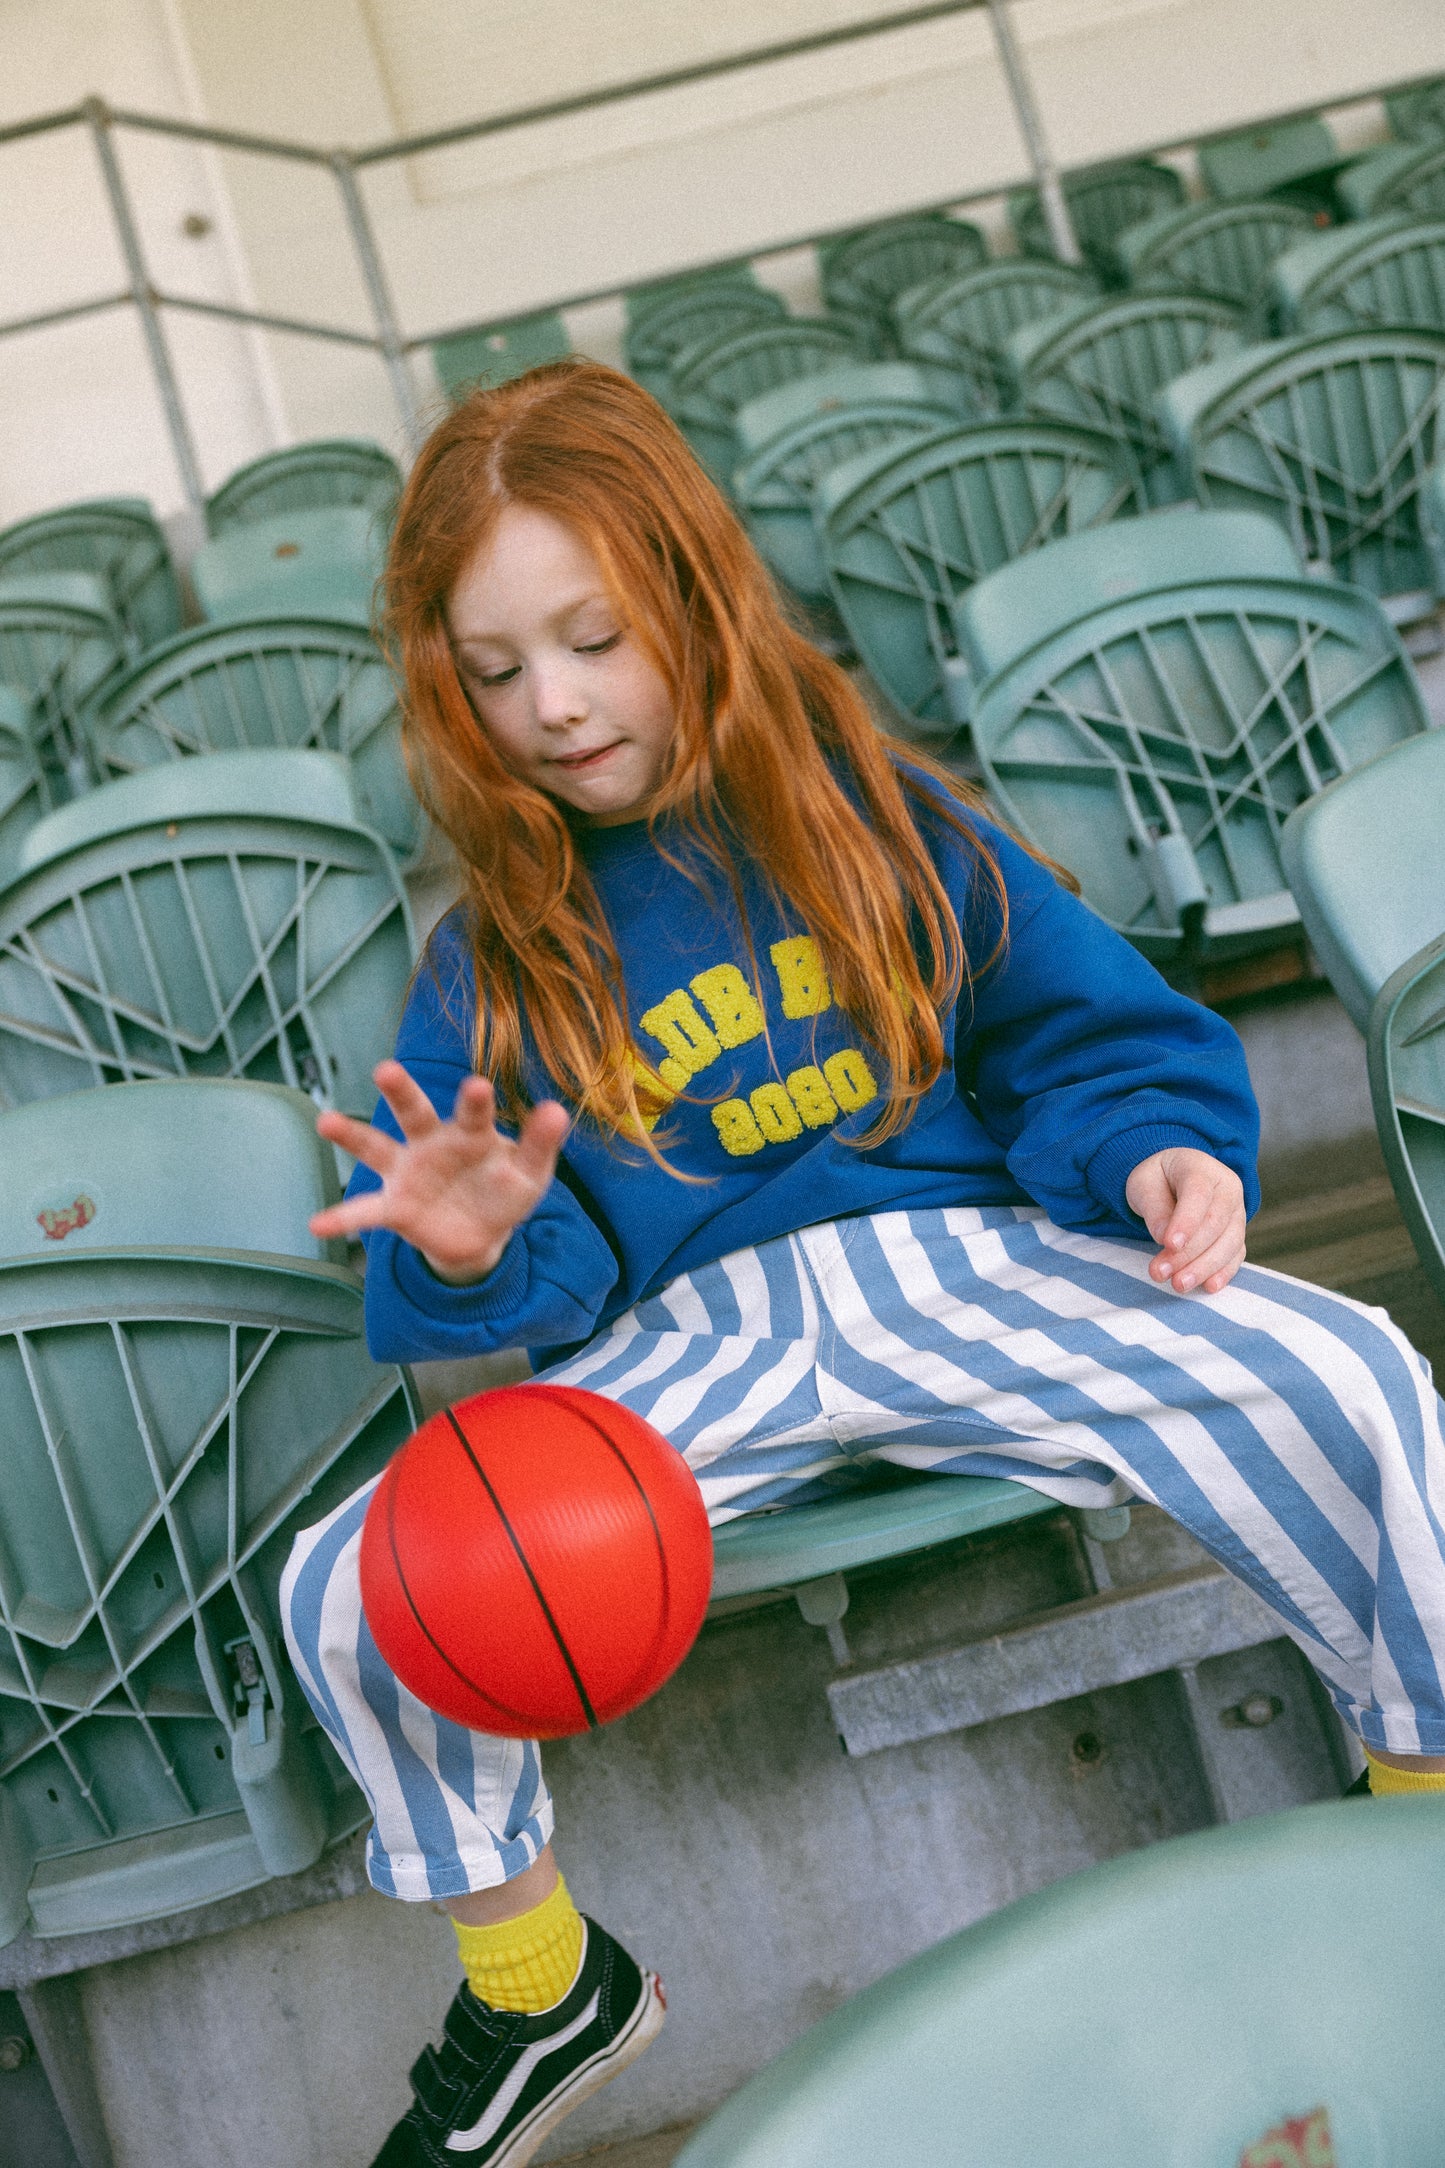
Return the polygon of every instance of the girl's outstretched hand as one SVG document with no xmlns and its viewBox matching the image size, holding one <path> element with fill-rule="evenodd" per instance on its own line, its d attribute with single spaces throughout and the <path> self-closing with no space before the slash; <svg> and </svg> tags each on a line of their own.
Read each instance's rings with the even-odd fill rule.
<svg viewBox="0 0 1445 2168">
<path fill-rule="evenodd" d="M 402 1132 L 402 1140 L 338 1112 L 325 1112 L 317 1122 L 318 1132 L 379 1175 L 382 1186 L 317 1213 L 308 1224 L 318 1238 L 351 1237 L 368 1228 L 387 1227 L 419 1250 L 438 1277 L 460 1286 L 485 1278 L 499 1261 L 513 1228 L 528 1217 L 549 1187 L 569 1124 L 565 1110 L 555 1102 L 541 1102 L 530 1111 L 515 1141 L 497 1130 L 492 1084 L 475 1074 L 461 1084 L 450 1120 L 442 1118 L 400 1062 L 385 1060 L 374 1071 L 374 1079 Z"/>
<path fill-rule="evenodd" d="M 1152 1155 L 1135 1166 L 1126 1183 L 1126 1199 L 1161 1249 L 1149 1266 L 1151 1277 L 1182 1294 L 1197 1290 L 1211 1295 L 1224 1289 L 1244 1260 L 1246 1224 L 1242 1183 L 1233 1171 L 1211 1155 L 1196 1148 L 1172 1147 Z"/>
</svg>

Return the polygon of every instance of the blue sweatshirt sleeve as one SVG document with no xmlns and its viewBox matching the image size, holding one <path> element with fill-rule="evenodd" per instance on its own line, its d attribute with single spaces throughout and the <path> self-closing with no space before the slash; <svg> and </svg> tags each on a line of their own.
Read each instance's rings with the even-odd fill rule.
<svg viewBox="0 0 1445 2168">
<path fill-rule="evenodd" d="M 1225 1019 L 1173 989 L 1131 945 L 1002 832 L 981 821 L 978 827 L 997 856 L 1010 901 L 1007 947 L 961 1002 L 957 1038 L 957 1076 L 1019 1185 L 1061 1226 L 1141 1231 L 1124 1195 L 1128 1176 L 1142 1160 L 1170 1146 L 1190 1146 L 1214 1155 L 1241 1176 L 1248 1213 L 1257 1209 L 1258 1114 L 1240 1041 Z M 965 921 L 971 955 L 988 955 L 999 923 L 975 879 Z"/>
<path fill-rule="evenodd" d="M 496 1268 L 483 1282 L 456 1288 L 436 1277 L 416 1250 L 387 1228 L 366 1233 L 365 1322 L 369 1351 L 377 1361 L 402 1362 L 463 1357 L 515 1347 L 564 1344 L 588 1339 L 619 1274 L 616 1259 L 605 1236 L 561 1179 L 554 1180 L 533 1214 L 513 1232 Z M 463 1079 L 472 1072 L 470 974 L 454 929 L 444 921 L 413 985 L 402 1020 L 395 1054 L 440 1113 L 449 1117 Z M 358 1164 L 347 1191 L 353 1196 L 380 1186 L 376 1174 Z M 395 1137 L 400 1131 L 384 1100 L 373 1116 L 374 1125 Z"/>
</svg>

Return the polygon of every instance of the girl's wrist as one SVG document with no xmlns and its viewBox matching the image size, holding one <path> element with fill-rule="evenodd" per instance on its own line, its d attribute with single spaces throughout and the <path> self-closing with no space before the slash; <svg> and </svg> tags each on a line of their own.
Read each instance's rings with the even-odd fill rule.
<svg viewBox="0 0 1445 2168">
<path fill-rule="evenodd" d="M 490 1251 L 474 1259 L 460 1261 L 454 1260 L 443 1261 L 424 1250 L 420 1253 L 429 1270 L 438 1279 L 449 1286 L 462 1287 L 478 1284 L 491 1276 L 500 1262 L 510 1238 L 510 1232 Z"/>
</svg>

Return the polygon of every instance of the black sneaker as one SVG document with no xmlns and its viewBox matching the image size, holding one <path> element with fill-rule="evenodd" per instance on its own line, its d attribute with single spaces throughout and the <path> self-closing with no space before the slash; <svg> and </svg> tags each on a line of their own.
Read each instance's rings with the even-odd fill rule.
<svg viewBox="0 0 1445 2168">
<path fill-rule="evenodd" d="M 372 2165 L 380 2168 L 522 2168 L 548 2134 L 568 2113 L 638 2058 L 662 2029 L 666 2005 L 661 1983 L 594 1922 L 584 1917 L 584 1946 L 577 1979 L 559 2005 L 536 2015 L 491 2008 L 463 1984 L 447 2013 L 441 2047 L 427 2046 L 411 2071 L 414 2105 L 394 2128 Z"/>
</svg>

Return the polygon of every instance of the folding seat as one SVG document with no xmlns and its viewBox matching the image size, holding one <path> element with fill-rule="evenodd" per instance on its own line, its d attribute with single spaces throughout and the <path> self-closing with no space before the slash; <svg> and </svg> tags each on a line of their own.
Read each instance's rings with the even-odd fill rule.
<svg viewBox="0 0 1445 2168">
<path fill-rule="evenodd" d="M 800 378 L 845 364 L 872 358 L 864 342 L 825 320 L 792 319 L 732 330 L 682 352 L 673 363 L 668 405 L 700 458 L 725 485 L 738 458 L 735 417 L 740 407 L 763 393 Z"/>
<path fill-rule="evenodd" d="M 1403 142 L 1433 143 L 1445 139 L 1445 76 L 1386 96 L 1384 105 L 1393 135 Z"/>
<path fill-rule="evenodd" d="M 1445 219 L 1424 223 L 1402 213 L 1389 213 L 1311 236 L 1282 254 L 1273 265 L 1270 287 L 1276 329 L 1283 335 L 1321 333 L 1375 326 L 1408 326 L 1445 332 Z"/>
<path fill-rule="evenodd" d="M 85 703 L 123 663 L 126 636 L 97 574 L 56 572 L 0 580 L 0 684 L 12 688 L 29 703 L 31 735 L 52 799 L 86 787 L 94 778 L 80 716 Z"/>
<path fill-rule="evenodd" d="M 0 1926 L 0 1938 L 82 1932 L 172 1914 L 301 1869 L 365 1818 L 364 1803 L 311 1719 L 287 1663 L 277 1606 L 277 1584 L 296 1526 L 319 1519 L 383 1464 L 417 1419 L 406 1374 L 371 1363 L 363 1342 L 361 1281 L 340 1250 L 309 1235 L 307 1217 L 338 1195 L 333 1154 L 315 1137 L 312 1101 L 272 1085 L 214 1082 L 131 1083 L 0 1113 L 0 1163 L 24 1175 L 0 1185 Z"/>
<path fill-rule="evenodd" d="M 1445 2067 L 1434 2046 L 1445 1971 L 1439 1939 L 1422 1928 L 1445 1902 L 1445 1806 L 1423 1797 L 1383 1805 L 1319 1803 L 1149 1844 L 1038 1889 L 941 1941 L 838 2007 L 731 2097 L 676 2155 L 676 2168 L 874 2168 L 879 2162 L 945 2162 L 956 2168 L 1237 2168 L 1318 2168 L 1373 2160 L 1423 2168 L 1436 2157 L 1445 2108 Z"/>
<path fill-rule="evenodd" d="M 202 627 L 177 637 L 107 683 L 85 709 L 83 727 L 98 774 L 115 776 L 188 756 L 246 747 L 323 749 L 343 753 L 351 763 L 363 816 L 409 864 L 425 846 L 425 821 L 408 779 L 402 754 L 396 686 L 382 653 L 363 629 L 329 621 L 279 619 Z"/>
<path fill-rule="evenodd" d="M 1103 538 L 1079 534 L 1000 572 L 959 611 L 962 647 L 982 678 L 973 695 L 973 745 L 990 795 L 1012 827 L 1075 872 L 1091 905 L 1156 963 L 1187 978 L 1200 967 L 1279 945 L 1300 919 L 1280 863 L 1280 833 L 1290 812 L 1330 782 L 1429 725 L 1411 665 L 1377 602 L 1357 590 L 1303 575 L 1262 519 L 1182 510 L 1123 525 Z"/>
<path fill-rule="evenodd" d="M 937 212 L 888 220 L 842 237 L 819 251 L 822 292 L 829 308 L 843 314 L 855 313 L 888 321 L 891 305 L 899 295 L 928 278 L 975 269 L 987 261 L 987 243 L 979 228 Z"/>
<path fill-rule="evenodd" d="M 1129 229 L 1119 237 L 1115 254 L 1131 292 L 1184 291 L 1198 293 L 1243 311 L 1254 304 L 1272 263 L 1279 255 L 1315 231 L 1314 221 L 1304 210 L 1284 202 L 1247 201 L 1197 204 L 1164 213 Z"/>
<path fill-rule="evenodd" d="M 30 702 L 11 687 L 0 685 L 0 885 L 10 879 L 22 839 L 50 807 L 53 798 L 34 743 Z"/>
<path fill-rule="evenodd" d="M 432 342 L 430 352 L 442 389 L 453 404 L 473 388 L 498 385 L 538 365 L 566 357 L 572 350 L 570 337 L 559 313 L 551 309 L 495 326 L 484 326 L 454 334 Z"/>
<path fill-rule="evenodd" d="M 628 371 L 665 404 L 670 404 L 672 364 L 680 354 L 741 329 L 781 321 L 787 314 L 781 295 L 750 280 L 703 281 L 699 278 L 657 298 L 653 305 L 628 327 L 623 346 Z"/>
<path fill-rule="evenodd" d="M 365 1115 L 375 1102 L 371 1070 L 390 1051 L 412 967 L 412 929 L 404 891 L 387 847 L 358 817 L 350 772 L 336 754 L 246 750 L 165 764 L 101 787 L 42 819 L 21 839 L 15 876 L 0 894 L 0 1103 L 12 1106 L 97 1085 L 181 1076 L 242 1077 L 300 1088 L 321 1104 Z"/>
<path fill-rule="evenodd" d="M 699 267 L 665 276 L 628 289 L 624 297 L 626 326 L 629 332 L 638 327 L 655 308 L 669 304 L 681 293 L 702 286 L 739 286 L 759 291 L 756 275 L 750 262 L 743 258 L 732 262 Z"/>
<path fill-rule="evenodd" d="M 124 628 L 130 648 L 138 653 L 179 631 L 183 620 L 181 594 L 166 538 L 147 501 L 135 498 L 117 498 L 70 505 L 24 520 L 0 533 L 0 583 L 37 574 L 76 573 L 95 575 L 102 581 L 108 605 Z"/>
<path fill-rule="evenodd" d="M 1363 218 L 1396 211 L 1424 220 L 1445 218 L 1445 142 L 1433 141 L 1422 144 L 1389 146 L 1355 162 L 1337 179 L 1337 192 L 1350 217 Z"/>
<path fill-rule="evenodd" d="M 205 617 L 213 623 L 296 616 L 370 626 L 375 588 L 385 564 L 387 533 L 380 515 L 368 507 L 332 507 L 250 521 L 229 529 L 197 551 L 190 568 L 192 584 Z"/>
<path fill-rule="evenodd" d="M 238 469 L 206 503 L 207 529 L 213 538 L 234 525 L 279 514 L 335 506 L 362 506 L 381 512 L 389 524 L 401 489 L 401 473 L 395 460 L 382 447 L 365 439 L 314 440 L 268 454 Z"/>
<path fill-rule="evenodd" d="M 1236 354 L 1245 342 L 1238 312 L 1204 296 L 1148 294 L 1092 302 L 1023 327 L 1008 340 L 1006 354 L 1019 404 L 1033 414 L 1111 435 L 1132 462 L 1150 503 L 1171 502 L 1181 494 L 1169 443 L 1154 408 L 1162 386 L 1213 356 Z"/>
<path fill-rule="evenodd" d="M 1185 203 L 1184 181 L 1175 169 L 1145 160 L 1116 162 L 1062 176 L 1063 191 L 1080 248 L 1090 265 L 1106 282 L 1114 275 L 1113 246 L 1121 232 L 1147 218 Z M 1048 258 L 1054 253 L 1038 192 L 1031 188 L 1014 192 L 1008 199 L 1008 219 L 1020 249 L 1026 255 Z"/>
<path fill-rule="evenodd" d="M 966 372 L 979 407 L 988 414 L 999 410 L 1012 398 L 1012 380 L 1003 355 L 1008 338 L 1022 326 L 1099 296 L 1097 282 L 1087 273 L 1040 259 L 1018 257 L 959 274 L 930 280 L 902 294 L 894 305 L 894 320 L 901 351 L 911 359 L 948 364 Z"/>
<path fill-rule="evenodd" d="M 1300 116 L 1247 129 L 1201 144 L 1199 152 L 1200 174 L 1210 195 L 1221 200 L 1275 196 L 1298 205 L 1312 215 L 1327 218 L 1335 213 L 1333 178 L 1346 161 L 1329 126 L 1317 116 Z"/>
<path fill-rule="evenodd" d="M 1445 1301 L 1445 856 L 1441 850 L 1441 809 L 1445 802 L 1445 732 L 1435 730 L 1398 746 L 1335 783 L 1292 816 L 1283 833 L 1283 862 L 1310 940 L 1344 1006 L 1367 1038 L 1369 1073 L 1378 1133 L 1401 1211 L 1438 1294 Z"/>
<path fill-rule="evenodd" d="M 796 380 L 747 403 L 736 415 L 736 433 L 742 460 L 733 477 L 733 493 L 753 538 L 769 565 L 799 597 L 814 603 L 827 602 L 829 589 L 814 524 L 813 503 L 816 484 L 832 467 L 863 452 L 906 439 L 915 440 L 956 427 L 969 406 L 962 379 L 941 368 L 894 362 L 855 365 Z"/>
<path fill-rule="evenodd" d="M 1388 600 L 1392 616 L 1402 623 L 1427 612 L 1445 585 L 1445 570 L 1421 530 L 1418 495 L 1428 470 L 1445 449 L 1440 419 L 1445 396 L 1445 336 L 1424 331 L 1369 329 L 1265 342 L 1182 375 L 1161 394 L 1160 416 L 1176 447 L 1181 482 L 1203 505 L 1263 510 L 1283 523 L 1301 557 Z"/>
<path fill-rule="evenodd" d="M 1023 419 L 995 422 L 859 456 L 830 470 L 815 490 L 815 515 L 831 593 L 856 651 L 907 727 L 927 735 L 951 735 L 968 717 L 968 672 L 958 649 L 955 620 L 958 602 L 972 584 L 996 567 L 1061 535 L 1142 510 L 1138 484 L 1115 444 L 1099 434 Z"/>
</svg>

